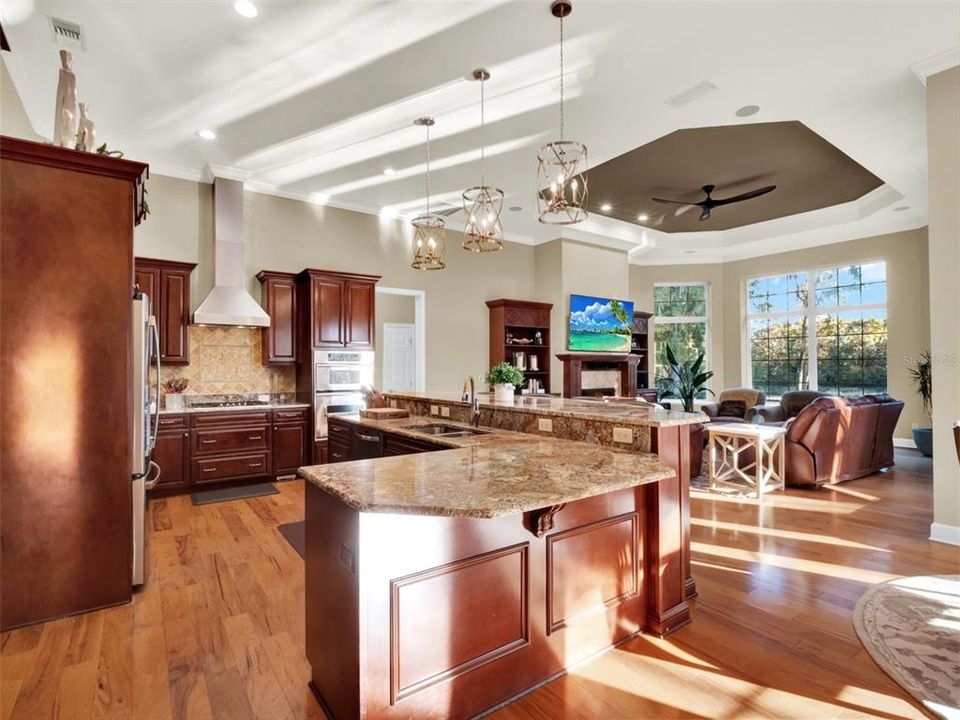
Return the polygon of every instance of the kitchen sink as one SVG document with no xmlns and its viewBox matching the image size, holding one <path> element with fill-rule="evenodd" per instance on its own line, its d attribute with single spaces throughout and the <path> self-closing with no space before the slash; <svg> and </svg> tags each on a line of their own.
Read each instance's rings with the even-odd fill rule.
<svg viewBox="0 0 960 720">
<path fill-rule="evenodd" d="M 467 437 L 477 435 L 488 434 L 487 431 L 443 424 L 432 424 L 409 428 L 410 430 L 416 432 L 428 435 L 446 437 Z"/>
</svg>

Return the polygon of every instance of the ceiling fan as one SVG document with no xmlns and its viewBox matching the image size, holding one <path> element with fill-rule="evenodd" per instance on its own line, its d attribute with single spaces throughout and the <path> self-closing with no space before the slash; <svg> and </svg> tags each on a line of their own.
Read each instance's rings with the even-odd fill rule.
<svg viewBox="0 0 960 720">
<path fill-rule="evenodd" d="M 700 221 L 710 219 L 712 208 L 744 201 L 764 195 L 776 189 L 776 185 L 766 186 L 734 196 L 722 199 L 715 199 L 710 197 L 716 186 L 712 184 L 708 184 L 701 187 L 706 194 L 706 198 L 699 202 L 692 202 L 658 198 L 654 197 L 653 201 L 663 204 L 674 204 L 701 208 Z"/>
</svg>

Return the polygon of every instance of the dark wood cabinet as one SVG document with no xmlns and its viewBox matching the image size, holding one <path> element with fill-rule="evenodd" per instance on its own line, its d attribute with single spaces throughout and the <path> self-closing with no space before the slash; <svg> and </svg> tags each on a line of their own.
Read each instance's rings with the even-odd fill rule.
<svg viewBox="0 0 960 720">
<path fill-rule="evenodd" d="M 349 280 L 346 284 L 345 342 L 348 347 L 357 348 L 373 348 L 375 335 L 375 282 Z"/>
<path fill-rule="evenodd" d="M 652 374 L 655 369 L 650 357 L 653 318 L 651 313 L 644 311 L 635 311 L 632 323 L 631 342 L 631 354 L 640 356 L 636 370 L 636 382 L 637 394 L 647 401 L 657 403 L 657 393 L 656 382 Z"/>
<path fill-rule="evenodd" d="M 307 408 L 290 411 L 275 410 L 273 414 L 274 419 L 273 432 L 273 459 L 274 473 L 279 476 L 295 474 L 298 468 L 310 462 L 309 455 L 310 446 L 309 429 L 307 421 Z"/>
<path fill-rule="evenodd" d="M 160 477 L 154 489 L 171 490 L 185 487 L 189 484 L 190 472 L 190 435 L 186 415 L 160 415 L 156 444 L 151 458 L 160 467 Z"/>
<path fill-rule="evenodd" d="M 157 321 L 160 338 L 161 362 L 165 364 L 182 365 L 189 364 L 189 343 L 188 330 L 190 310 L 190 274 L 197 264 L 148 258 L 135 258 L 135 280 L 140 290 L 151 298 L 151 312 Z"/>
<path fill-rule="evenodd" d="M 534 380 L 545 393 L 552 393 L 551 378 L 551 363 L 552 359 L 550 334 L 552 304 L 508 299 L 499 299 L 486 302 L 489 309 L 489 362 L 492 367 L 504 361 L 516 365 L 515 354 L 523 353 L 524 390 L 529 388 L 530 380 Z"/>
<path fill-rule="evenodd" d="M 380 276 L 307 269 L 296 275 L 298 312 L 297 322 L 299 329 L 297 336 L 308 345 L 299 349 L 300 362 L 310 364 L 308 348 L 324 349 L 345 348 L 370 349 L 374 348 L 375 326 L 375 288 Z"/>
<path fill-rule="evenodd" d="M 312 462 L 315 464 L 325 464 L 329 461 L 328 454 L 328 445 L 326 440 L 316 440 L 314 443 L 313 457 Z"/>
<path fill-rule="evenodd" d="M 262 362 L 267 365 L 290 365 L 296 363 L 296 328 L 297 306 L 295 274 L 269 271 L 262 271 L 256 276 L 262 285 L 262 303 L 270 319 L 270 326 L 262 329 Z"/>
<path fill-rule="evenodd" d="M 328 442 L 327 462 L 330 463 L 342 462 L 350 459 L 350 451 L 352 431 L 350 424 L 343 422 L 332 417 L 328 418 Z"/>
<path fill-rule="evenodd" d="M 330 418 L 328 421 L 329 443 L 327 462 L 331 463 L 409 454 L 448 449 L 448 447 L 378 429 Z"/>
</svg>

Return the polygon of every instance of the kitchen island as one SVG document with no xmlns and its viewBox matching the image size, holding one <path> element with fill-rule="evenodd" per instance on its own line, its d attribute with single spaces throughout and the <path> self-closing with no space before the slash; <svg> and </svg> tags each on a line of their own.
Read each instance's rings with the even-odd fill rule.
<svg viewBox="0 0 960 720">
<path fill-rule="evenodd" d="M 428 441 L 433 451 L 300 468 L 306 487 L 306 642 L 314 690 L 332 718 L 471 717 L 524 694 L 578 662 L 644 631 L 664 635 L 689 621 L 679 570 L 659 567 L 663 503 L 673 502 L 659 493 L 659 485 L 676 477 L 675 469 L 654 454 L 490 428 L 477 434 L 427 435 L 436 418 L 414 417 L 398 420 L 369 420 L 351 416 L 338 418 L 336 425 L 369 438 L 399 438 L 411 442 Z M 664 596 L 680 597 L 670 618 L 656 612 Z M 668 544 L 676 545 L 677 529 L 670 526 Z"/>
</svg>

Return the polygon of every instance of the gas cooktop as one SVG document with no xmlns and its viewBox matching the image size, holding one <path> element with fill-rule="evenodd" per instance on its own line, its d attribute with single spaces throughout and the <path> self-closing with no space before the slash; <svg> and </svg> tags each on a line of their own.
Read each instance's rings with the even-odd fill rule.
<svg viewBox="0 0 960 720">
<path fill-rule="evenodd" d="M 267 401 L 261 400 L 240 400 L 236 401 L 222 401 L 206 402 L 192 403 L 189 407 L 198 408 L 238 407 L 249 406 L 263 406 L 271 404 Z"/>
</svg>

